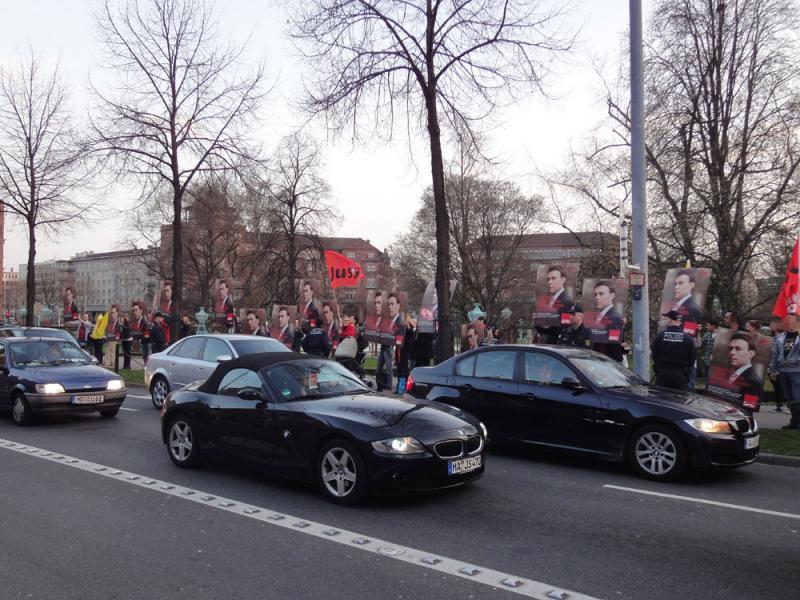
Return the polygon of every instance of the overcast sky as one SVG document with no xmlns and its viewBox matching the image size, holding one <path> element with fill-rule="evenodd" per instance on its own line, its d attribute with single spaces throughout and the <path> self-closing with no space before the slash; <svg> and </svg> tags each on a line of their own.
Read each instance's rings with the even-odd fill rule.
<svg viewBox="0 0 800 600">
<path fill-rule="evenodd" d="M 571 22 L 581 29 L 578 50 L 559 66 L 547 83 L 552 99 L 532 98 L 502 112 L 489 141 L 494 154 L 503 160 L 497 175 L 515 180 L 526 194 L 537 192 L 536 172 L 558 168 L 571 143 L 576 144 L 604 115 L 605 105 L 594 67 L 598 60 L 614 64 L 627 41 L 628 0 L 574 0 Z M 430 184 L 429 161 L 424 130 L 417 133 L 410 152 L 407 138 L 402 138 L 391 144 L 377 143 L 352 147 L 348 140 L 327 140 L 321 126 L 310 128 L 318 134 L 325 150 L 325 174 L 331 186 L 333 199 L 344 218 L 330 234 L 369 239 L 382 250 L 404 229 L 417 208 L 422 191 Z M 87 86 L 89 77 L 102 88 L 104 74 L 96 67 L 100 52 L 91 33 L 93 0 L 0 0 L 0 63 L 4 69 L 16 63 L 19 53 L 31 46 L 49 67 L 60 58 L 65 81 L 69 85 L 74 113 L 82 119 L 89 104 Z M 302 119 L 291 110 L 301 70 L 292 47 L 282 32 L 286 19 L 283 7 L 292 0 L 280 4 L 266 0 L 227 0 L 220 4 L 224 27 L 239 40 L 252 33 L 247 58 L 255 63 L 263 58 L 275 87 L 261 111 L 259 128 L 265 148 L 272 149 L 280 137 L 296 128 Z M 91 250 L 97 252 L 119 249 L 127 217 L 123 209 L 131 205 L 123 189 L 109 189 L 104 192 L 116 208 L 106 208 L 107 221 L 65 233 L 53 240 L 39 239 L 37 261 L 68 258 L 77 252 Z M 24 227 L 7 223 L 4 268 L 17 268 L 27 260 L 27 241 Z M 650 0 L 643 0 L 646 12 Z"/>
</svg>

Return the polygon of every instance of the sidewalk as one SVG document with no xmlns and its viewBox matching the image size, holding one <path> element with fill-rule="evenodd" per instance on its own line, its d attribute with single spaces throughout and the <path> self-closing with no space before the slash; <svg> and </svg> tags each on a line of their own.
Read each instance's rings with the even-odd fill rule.
<svg viewBox="0 0 800 600">
<path fill-rule="evenodd" d="M 761 429 L 780 429 L 784 426 L 789 424 L 790 416 L 788 409 L 784 408 L 783 412 L 774 412 L 775 404 L 763 404 L 759 412 L 755 414 L 756 421 Z"/>
</svg>

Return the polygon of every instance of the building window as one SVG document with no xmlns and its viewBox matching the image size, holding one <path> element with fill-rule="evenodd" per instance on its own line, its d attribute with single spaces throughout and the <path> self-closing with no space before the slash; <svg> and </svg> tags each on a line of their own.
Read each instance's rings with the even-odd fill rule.
<svg viewBox="0 0 800 600">
<path fill-rule="evenodd" d="M 375 259 L 376 257 L 376 253 L 374 252 L 368 252 L 368 259 Z"/>
<path fill-rule="evenodd" d="M 373 263 L 368 263 L 366 267 L 367 272 L 376 272 L 377 270 L 377 265 Z"/>
<path fill-rule="evenodd" d="M 367 278 L 366 285 L 367 289 L 373 289 L 377 287 L 376 279 L 374 278 Z"/>
<path fill-rule="evenodd" d="M 346 251 L 345 254 L 346 257 L 351 259 L 355 259 L 356 257 L 356 252 L 354 251 Z"/>
</svg>

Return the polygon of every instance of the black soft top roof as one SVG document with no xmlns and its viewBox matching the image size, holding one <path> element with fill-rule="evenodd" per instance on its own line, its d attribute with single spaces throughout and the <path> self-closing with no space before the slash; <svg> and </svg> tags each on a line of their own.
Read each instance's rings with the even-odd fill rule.
<svg viewBox="0 0 800 600">
<path fill-rule="evenodd" d="M 316 356 L 310 355 L 306 355 L 293 352 L 268 352 L 262 353 L 248 354 L 231 360 L 220 363 L 208 379 L 202 385 L 198 387 L 198 390 L 205 393 L 214 393 L 218 388 L 220 382 L 225 375 L 230 371 L 239 368 L 243 368 L 252 370 L 256 370 L 283 362 L 287 362 L 312 359 L 317 360 L 327 360 Z"/>
</svg>

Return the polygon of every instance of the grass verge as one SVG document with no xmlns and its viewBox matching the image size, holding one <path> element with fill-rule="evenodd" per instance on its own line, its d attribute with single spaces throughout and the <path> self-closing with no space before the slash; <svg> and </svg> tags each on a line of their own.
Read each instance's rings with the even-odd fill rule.
<svg viewBox="0 0 800 600">
<path fill-rule="evenodd" d="M 791 456 L 800 456 L 800 430 L 783 430 L 761 429 L 759 433 L 760 435 L 760 452 L 763 453 L 784 455 Z"/>
<path fill-rule="evenodd" d="M 144 370 L 119 369 L 119 374 L 127 384 L 144 384 Z"/>
</svg>

